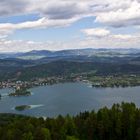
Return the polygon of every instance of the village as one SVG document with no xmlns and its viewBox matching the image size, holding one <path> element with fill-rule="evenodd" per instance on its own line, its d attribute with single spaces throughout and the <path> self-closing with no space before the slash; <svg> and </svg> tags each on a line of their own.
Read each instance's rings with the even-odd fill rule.
<svg viewBox="0 0 140 140">
<path fill-rule="evenodd" d="M 35 87 L 38 86 L 52 85 L 54 84 L 66 82 L 72 82 L 81 81 L 82 79 L 82 77 L 80 76 L 72 78 L 62 77 L 54 77 L 40 78 L 36 78 L 29 81 L 24 81 L 16 80 L 18 81 L 13 80 L 15 81 L 8 79 L 10 80 L 0 82 L 0 89 L 7 88 L 11 88 L 18 89 L 22 87 L 24 87 L 28 89 L 29 88 Z"/>
<path fill-rule="evenodd" d="M 138 86 L 140 85 L 140 76 L 138 75 L 125 75 L 111 76 L 113 75 L 105 76 L 96 76 L 91 74 L 87 74 L 83 73 L 85 74 L 79 74 L 68 76 L 64 76 L 66 77 L 61 76 L 55 77 L 57 76 L 49 77 L 39 78 L 35 78 L 29 81 L 13 80 L 1 81 L 0 84 L 0 89 L 6 88 L 10 88 L 19 89 L 23 87 L 27 89 L 38 86 L 53 85 L 53 84 L 69 82 L 77 82 L 81 81 L 86 83 L 90 83 L 92 87 L 119 87 Z"/>
</svg>

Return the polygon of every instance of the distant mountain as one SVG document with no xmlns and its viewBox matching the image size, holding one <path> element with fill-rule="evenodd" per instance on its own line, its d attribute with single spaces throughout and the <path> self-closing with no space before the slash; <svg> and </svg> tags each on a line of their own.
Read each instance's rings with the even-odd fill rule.
<svg viewBox="0 0 140 140">
<path fill-rule="evenodd" d="M 13 58 L 15 58 L 24 53 L 0 53 L 0 59 Z"/>
<path fill-rule="evenodd" d="M 1 53 L 0 55 L 0 59 L 11 58 L 15 58 L 29 60 L 36 60 L 44 58 L 61 58 L 71 58 L 79 56 L 96 57 L 139 57 L 140 55 L 140 49 L 95 49 L 89 48 L 87 49 L 80 49 L 66 50 L 56 51 L 40 50 L 39 51 L 35 50 L 29 52 L 21 53 Z"/>
<path fill-rule="evenodd" d="M 15 54 L 15 58 L 14 55 L 9 55 L 13 57 L 14 58 L 6 58 L 0 59 L 0 80 L 4 80 L 16 78 L 23 80 L 28 80 L 37 77 L 55 76 L 64 75 L 68 75 L 72 73 L 80 73 L 87 72 L 96 71 L 96 74 L 100 74 L 104 75 L 111 74 L 121 74 L 119 73 L 128 74 L 140 74 L 140 54 L 139 52 L 124 50 L 126 51 L 114 50 L 107 50 L 109 49 L 104 50 L 100 49 L 101 50 L 89 49 L 86 49 L 82 50 L 68 50 L 53 52 L 44 50 L 40 51 L 31 51 L 31 52 Z M 18 58 L 22 56 L 24 57 L 31 56 L 31 55 L 36 57 L 37 56 L 44 56 L 44 57 L 37 59 L 20 59 Z"/>
<path fill-rule="evenodd" d="M 91 54 L 92 51 L 93 53 L 93 49 L 84 49 L 78 50 L 78 49 L 76 50 L 70 50 L 54 51 L 50 51 L 44 50 L 38 51 L 34 50 L 26 53 L 24 53 L 18 56 L 18 58 L 23 59 L 29 59 L 27 58 L 34 59 L 40 59 L 46 57 L 50 58 L 57 57 L 63 57 L 76 56 L 80 56 L 78 55 L 82 56 L 86 56 Z"/>
</svg>

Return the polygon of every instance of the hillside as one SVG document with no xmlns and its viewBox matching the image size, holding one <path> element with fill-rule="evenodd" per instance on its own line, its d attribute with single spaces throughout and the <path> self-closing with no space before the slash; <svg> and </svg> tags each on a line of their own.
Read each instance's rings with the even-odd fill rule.
<svg viewBox="0 0 140 140">
<path fill-rule="evenodd" d="M 1 80 L 5 80 L 9 79 L 14 78 L 21 80 L 29 80 L 35 78 L 51 76 L 68 76 L 72 74 L 72 73 L 77 74 L 83 73 L 84 72 L 88 73 L 89 72 L 97 72 L 94 74 L 101 75 L 122 74 L 140 74 L 140 65 L 135 64 L 131 64 L 127 63 L 126 64 L 118 63 L 111 63 L 93 62 L 82 62 L 64 61 L 54 61 L 49 63 L 34 65 L 35 66 L 30 65 L 26 66 L 26 67 L 21 64 L 21 65 L 15 63 L 11 63 L 8 65 L 6 64 L 10 62 L 6 62 L 5 61 L 6 65 L 2 64 L 0 66 L 0 78 Z"/>
<path fill-rule="evenodd" d="M 51 76 L 68 76 L 72 74 L 72 73 L 76 74 L 92 72 L 97 72 L 94 74 L 99 75 L 124 74 L 140 74 L 140 57 L 139 49 L 120 49 L 122 50 L 116 49 L 81 49 L 77 50 L 73 50 L 51 51 L 42 50 L 40 51 L 33 51 L 25 53 L 23 53 L 9 54 L 8 56 L 13 58 L 6 58 L 0 59 L 0 80 L 16 79 L 25 80 L 29 80 L 35 78 Z M 32 57 L 36 58 L 32 60 L 27 58 L 31 58 Z M 23 57 L 28 59 L 22 59 Z"/>
</svg>

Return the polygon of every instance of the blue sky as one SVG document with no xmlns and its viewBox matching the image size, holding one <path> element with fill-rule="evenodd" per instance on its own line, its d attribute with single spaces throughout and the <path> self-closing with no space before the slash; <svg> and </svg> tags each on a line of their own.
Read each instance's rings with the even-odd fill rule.
<svg viewBox="0 0 140 140">
<path fill-rule="evenodd" d="M 0 52 L 15 52 L 35 50 L 42 50 L 40 49 L 52 50 L 73 49 L 80 48 L 139 48 L 140 40 L 140 5 L 139 0 L 103 0 L 81 0 L 77 2 L 76 0 L 29 0 L 5 0 L 0 2 Z"/>
<path fill-rule="evenodd" d="M 70 40 L 78 36 L 79 37 L 83 37 L 83 35 L 80 30 L 83 29 L 92 27 L 96 27 L 99 25 L 93 24 L 92 25 L 93 19 L 91 18 L 86 18 L 78 21 L 67 27 L 61 27 L 41 29 L 25 29 L 14 31 L 16 32 L 9 37 L 12 39 L 22 39 L 27 40 L 40 41 L 44 41 L 44 42 L 49 40 L 58 41 L 65 41 Z M 35 19 L 34 15 L 33 17 L 30 16 L 31 19 Z M 19 19 L 15 18 L 14 22 Z M 25 17 L 25 20 L 27 20 L 27 17 Z"/>
<path fill-rule="evenodd" d="M 83 38 L 84 36 L 85 35 L 81 33 L 81 30 L 87 28 L 96 28 L 100 25 L 96 23 L 93 23 L 94 17 L 90 18 L 88 17 L 84 17 L 86 18 L 81 19 L 78 21 L 67 27 L 56 27 L 52 28 L 52 27 L 43 29 L 37 28 L 39 29 L 23 29 L 14 31 L 14 33 L 9 35 L 9 37 L 7 38 L 14 40 L 29 40 L 43 42 L 50 41 L 66 41 L 71 40 L 74 38 L 79 37 Z M 35 21 L 39 19 L 39 16 L 35 14 L 31 14 L 27 15 L 15 16 L 1 17 L 0 19 L 0 23 L 11 23 L 15 24 L 30 21 Z"/>
</svg>

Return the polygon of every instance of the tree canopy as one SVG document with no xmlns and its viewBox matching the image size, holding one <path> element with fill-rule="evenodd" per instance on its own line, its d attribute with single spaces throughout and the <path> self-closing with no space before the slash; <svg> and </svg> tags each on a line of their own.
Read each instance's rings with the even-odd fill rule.
<svg viewBox="0 0 140 140">
<path fill-rule="evenodd" d="M 68 115 L 64 117 L 60 115 L 58 117 L 54 118 L 47 118 L 45 119 L 41 118 L 29 117 L 20 115 L 10 114 L 0 114 L 0 140 L 16 140 L 14 139 L 21 140 L 140 140 L 140 109 L 136 108 L 135 104 L 131 103 L 122 103 L 121 105 L 119 104 L 114 104 L 110 109 L 106 107 L 105 107 L 101 109 L 96 112 L 94 111 L 88 112 L 88 111 L 81 113 L 76 116 L 72 116 L 74 117 Z"/>
</svg>

